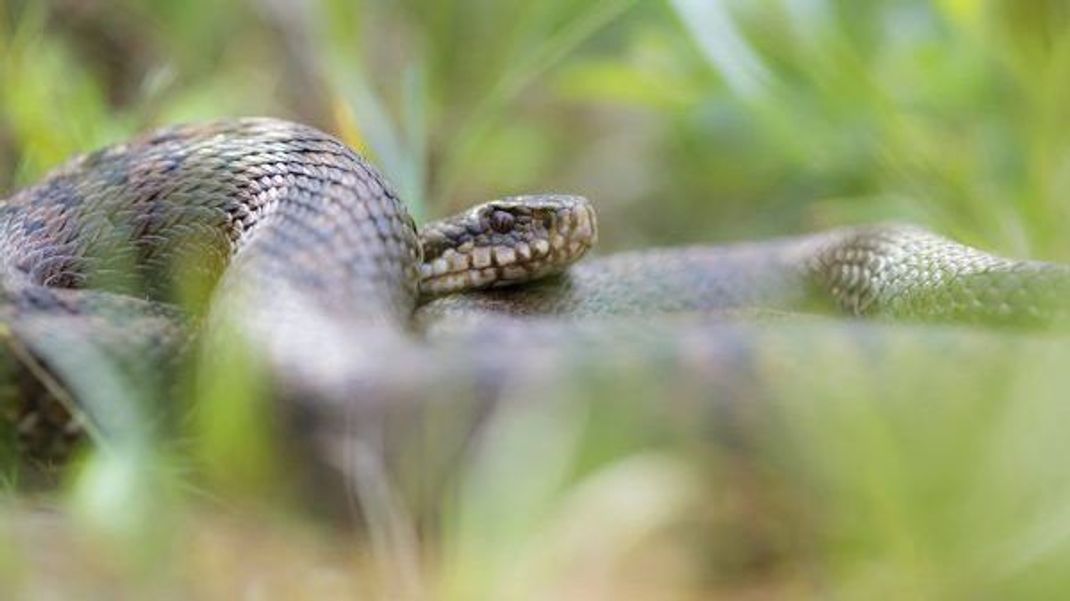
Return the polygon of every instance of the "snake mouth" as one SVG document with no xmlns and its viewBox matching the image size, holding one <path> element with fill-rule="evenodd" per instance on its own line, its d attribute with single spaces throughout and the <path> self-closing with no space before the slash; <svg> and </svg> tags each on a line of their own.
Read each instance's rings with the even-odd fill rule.
<svg viewBox="0 0 1070 601">
<path fill-rule="evenodd" d="M 428 226 L 421 232 L 424 255 L 420 270 L 420 290 L 423 295 L 438 295 L 459 291 L 517 284 L 560 272 L 583 256 L 596 243 L 597 227 L 594 210 L 589 201 L 582 197 L 558 195 L 538 195 L 514 197 L 485 203 L 456 218 Z"/>
</svg>

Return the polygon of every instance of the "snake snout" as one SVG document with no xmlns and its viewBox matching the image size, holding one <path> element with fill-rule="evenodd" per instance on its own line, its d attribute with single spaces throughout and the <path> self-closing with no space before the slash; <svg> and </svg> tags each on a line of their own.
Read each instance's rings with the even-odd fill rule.
<svg viewBox="0 0 1070 601">
<path fill-rule="evenodd" d="M 511 197 L 484 203 L 461 215 L 426 226 L 421 231 L 424 259 L 421 269 L 421 292 L 430 295 L 521 283 L 562 271 L 585 254 L 595 243 L 597 236 L 594 210 L 588 200 L 580 196 L 546 194 Z"/>
</svg>

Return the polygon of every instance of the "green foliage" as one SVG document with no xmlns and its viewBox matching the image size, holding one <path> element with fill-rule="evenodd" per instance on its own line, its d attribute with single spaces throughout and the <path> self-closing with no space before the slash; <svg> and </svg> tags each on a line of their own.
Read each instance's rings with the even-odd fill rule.
<svg viewBox="0 0 1070 601">
<path fill-rule="evenodd" d="M 1070 260 L 1070 7 L 1062 0 L 667 0 L 658 3 L 629 0 L 320 0 L 316 1 L 0 0 L 0 197 L 32 181 L 70 156 L 163 123 L 251 114 L 280 115 L 330 129 L 380 164 L 420 220 L 451 212 L 480 200 L 523 191 L 567 190 L 591 196 L 599 208 L 603 250 L 749 238 L 885 218 L 919 222 L 972 243 L 1019 256 Z M 935 374 L 922 356 L 906 351 L 871 369 L 838 349 L 817 348 L 803 365 L 763 367 L 777 386 L 749 460 L 705 439 L 690 420 L 651 414 L 655 393 L 665 374 L 641 372 L 584 388 L 527 389 L 563 402 L 494 416 L 446 498 L 427 501 L 444 522 L 440 538 L 425 542 L 388 498 L 368 544 L 379 568 L 354 570 L 346 557 L 340 579 L 368 576 L 371 589 L 458 599 L 663 594 L 689 589 L 779 597 L 1043 597 L 1068 587 L 1067 481 L 1062 464 L 1066 352 L 1044 357 L 1008 349 L 1004 363 Z M 173 426 L 183 443 L 158 449 L 156 424 L 136 413 L 116 417 L 135 424 L 114 448 L 86 454 L 62 500 L 88 545 L 101 579 L 76 571 L 69 581 L 107 596 L 115 579 L 151 594 L 180 579 L 220 595 L 238 575 L 205 564 L 243 565 L 250 539 L 269 530 L 291 544 L 290 517 L 268 514 L 257 498 L 279 494 L 276 449 L 263 413 L 260 376 L 237 348 L 226 363 L 207 360 L 183 394 L 197 407 L 190 419 Z M 0 545 L 0 596 L 57 589 L 23 545 Z M 194 536 L 206 500 L 228 507 L 252 508 L 254 528 Z M 13 501 L 0 514 L 0 540 L 48 541 L 21 533 L 25 509 Z M 144 408 L 151 391 L 110 383 L 100 401 Z M 254 564 L 252 581 L 263 584 L 276 562 Z M 299 561 L 270 547 L 291 575 Z M 323 567 L 312 561 L 307 582 L 323 583 Z"/>
</svg>

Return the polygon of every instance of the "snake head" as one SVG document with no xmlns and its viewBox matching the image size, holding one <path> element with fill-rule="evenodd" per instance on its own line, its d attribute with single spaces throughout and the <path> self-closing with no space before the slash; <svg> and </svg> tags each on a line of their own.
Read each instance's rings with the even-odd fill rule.
<svg viewBox="0 0 1070 601">
<path fill-rule="evenodd" d="M 421 292 L 425 295 L 436 295 L 459 291 L 516 284 L 561 272 L 585 254 L 595 243 L 597 235 L 596 221 L 593 208 L 588 200 L 578 196 L 546 194 L 510 197 L 481 204 L 460 215 L 427 225 L 420 232 L 424 256 L 421 268 Z"/>
</svg>

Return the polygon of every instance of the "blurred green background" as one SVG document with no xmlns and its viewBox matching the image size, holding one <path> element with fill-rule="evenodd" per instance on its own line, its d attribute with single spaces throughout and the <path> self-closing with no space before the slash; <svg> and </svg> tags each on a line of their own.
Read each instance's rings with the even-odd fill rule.
<svg viewBox="0 0 1070 601">
<path fill-rule="evenodd" d="M 6 0 L 0 9 L 0 190 L 28 183 L 70 155 L 163 123 L 254 114 L 283 116 L 334 131 L 367 152 L 399 187 L 420 218 L 439 215 L 481 200 L 519 191 L 564 190 L 590 195 L 603 215 L 604 249 L 744 238 L 807 230 L 845 222 L 894 218 L 922 222 L 960 238 L 1017 255 L 1066 258 L 1070 253 L 1066 235 L 1070 104 L 1070 49 L 1067 4 L 1056 0 L 934 2 L 802 0 L 710 1 L 546 0 L 535 3 L 483 0 L 321 1 L 250 0 L 241 2 L 185 1 Z"/>
<path fill-rule="evenodd" d="M 568 191 L 592 197 L 600 214 L 601 251 L 758 238 L 855 222 L 895 219 L 920 223 L 969 243 L 1023 258 L 1070 259 L 1070 3 L 1058 0 L 281 0 L 53 0 L 0 0 L 0 197 L 33 181 L 70 156 L 170 122 L 268 114 L 313 124 L 341 136 L 381 166 L 421 221 L 506 193 Z M 415 579 L 451 598 L 493 598 L 503 591 L 532 598 L 705 598 L 701 590 L 746 598 L 820 597 L 971 598 L 1041 597 L 1066 585 L 1069 479 L 1061 472 L 1065 353 L 1024 372 L 1011 368 L 974 381 L 935 382 L 919 361 L 871 380 L 792 385 L 802 374 L 783 374 L 787 398 L 845 399 L 824 415 L 802 419 L 800 461 L 822 475 L 806 485 L 697 453 L 688 439 L 668 454 L 648 449 L 642 415 L 603 409 L 506 418 L 499 442 L 519 466 L 474 465 L 442 548 L 399 553 L 421 558 Z M 22 596 L 57 584 L 31 566 L 54 566 L 62 581 L 89 586 L 82 571 L 103 572 L 103 592 L 120 580 L 155 595 L 176 582 L 199 582 L 192 590 L 220 598 L 252 581 L 279 596 L 318 598 L 353 591 L 316 571 L 324 565 L 374 565 L 383 553 L 344 555 L 291 534 L 283 517 L 280 533 L 188 516 L 163 463 L 128 457 L 119 462 L 90 460 L 70 494 L 77 513 L 92 516 L 88 543 L 36 530 L 15 501 L 0 534 L 17 542 L 0 553 L 0 574 Z M 121 556 L 116 565 L 49 564 L 18 550 L 50 543 Z M 882 397 L 930 402 L 929 412 L 855 410 L 846 400 Z M 569 451 L 602 457 L 579 477 L 556 479 Z M 235 460 L 264 461 L 248 436 L 228 445 Z M 522 500 L 496 469 L 534 474 Z M 812 488 L 835 517 L 811 524 Z M 386 571 L 412 590 L 396 549 Z M 546 439 L 567 450 L 551 458 L 534 451 Z M 586 526 L 604 537 L 588 548 L 576 540 Z M 528 507 L 539 519 L 489 502 L 499 498 Z M 839 427 L 832 439 L 807 425 L 831 420 Z M 695 523 L 713 534 L 695 542 Z M 242 397 L 241 384 L 216 393 Z"/>
</svg>

